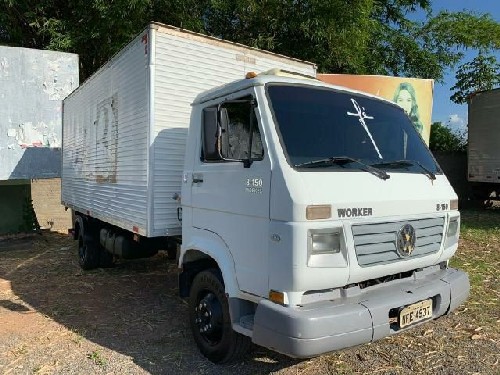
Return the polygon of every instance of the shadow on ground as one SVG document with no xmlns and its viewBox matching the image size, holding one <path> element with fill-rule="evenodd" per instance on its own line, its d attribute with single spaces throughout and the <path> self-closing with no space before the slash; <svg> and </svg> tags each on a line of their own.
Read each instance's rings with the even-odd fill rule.
<svg viewBox="0 0 500 375">
<path fill-rule="evenodd" d="M 191 335 L 187 320 L 187 303 L 177 296 L 177 266 L 165 257 L 158 256 L 148 259 L 120 263 L 113 268 L 82 271 L 77 264 L 76 243 L 67 236 L 55 233 L 45 233 L 19 243 L 15 241 L 1 241 L 0 246 L 0 278 L 10 282 L 13 293 L 32 308 L 54 320 L 81 337 L 129 357 L 141 368 L 153 374 L 186 374 L 190 373 L 217 374 L 244 374 L 267 373 L 298 363 L 289 358 L 261 348 L 256 348 L 240 362 L 229 365 L 215 366 L 200 355 Z M 0 306 L 13 311 L 24 311 L 25 307 L 18 303 L 0 300 Z"/>
</svg>

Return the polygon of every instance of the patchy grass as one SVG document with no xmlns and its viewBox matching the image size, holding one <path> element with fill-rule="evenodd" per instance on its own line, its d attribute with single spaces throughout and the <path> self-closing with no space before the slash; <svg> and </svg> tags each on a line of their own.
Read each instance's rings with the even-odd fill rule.
<svg viewBox="0 0 500 375">
<path fill-rule="evenodd" d="M 106 365 L 107 361 L 106 360 L 98 350 L 95 350 L 88 354 L 87 353 L 87 358 L 89 359 L 95 364 L 99 366 L 102 366 Z"/>
<path fill-rule="evenodd" d="M 500 280 L 499 276 L 500 262 L 500 209 L 491 209 L 489 210 L 475 210 L 462 212 L 461 240 L 456 256 L 452 259 L 451 264 L 468 272 L 471 284 L 471 292 L 466 307 L 472 312 L 479 323 L 488 325 L 490 330 L 498 334 L 500 333 Z"/>
</svg>

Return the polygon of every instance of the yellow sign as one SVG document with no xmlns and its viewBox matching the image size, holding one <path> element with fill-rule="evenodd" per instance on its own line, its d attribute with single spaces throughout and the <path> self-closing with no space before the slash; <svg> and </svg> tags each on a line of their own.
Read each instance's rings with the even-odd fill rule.
<svg viewBox="0 0 500 375">
<path fill-rule="evenodd" d="M 318 74 L 318 79 L 324 82 L 365 92 L 393 101 L 403 108 L 411 120 L 416 130 L 420 133 L 426 144 L 429 144 L 433 99 L 433 80 L 429 79 L 424 79 L 384 76 L 356 75 L 330 74 Z"/>
</svg>

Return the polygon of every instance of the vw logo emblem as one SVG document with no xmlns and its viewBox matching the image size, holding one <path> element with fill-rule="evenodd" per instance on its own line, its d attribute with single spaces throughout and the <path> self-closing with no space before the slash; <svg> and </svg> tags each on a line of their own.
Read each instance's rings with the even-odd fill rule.
<svg viewBox="0 0 500 375">
<path fill-rule="evenodd" d="M 398 254 L 402 257 L 409 257 L 415 249 L 416 235 L 415 229 L 409 224 L 406 224 L 400 228 L 397 233 L 396 238 L 396 247 Z"/>
</svg>

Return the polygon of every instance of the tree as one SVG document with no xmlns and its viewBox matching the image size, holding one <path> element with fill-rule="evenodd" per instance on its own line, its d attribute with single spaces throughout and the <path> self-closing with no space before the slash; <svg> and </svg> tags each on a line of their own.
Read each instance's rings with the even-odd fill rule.
<svg viewBox="0 0 500 375">
<path fill-rule="evenodd" d="M 150 20 L 157 20 L 177 26 L 183 26 L 196 31 L 202 31 L 203 23 L 202 10 L 206 1 L 186 0 L 116 0 L 112 1 L 94 0 L 0 0 L 0 7 L 5 8 L 0 14 L 0 44 L 77 53 L 80 58 L 80 75 L 82 81 L 95 71 L 145 27 Z"/>
<path fill-rule="evenodd" d="M 489 51 L 500 46 L 500 25 L 487 15 L 477 15 L 465 12 L 432 14 L 431 0 L 116 0 L 112 1 L 94 0 L 0 0 L 0 5 L 5 9 L 0 14 L 0 44 L 73 52 L 79 54 L 82 80 L 91 74 L 143 28 L 150 19 L 298 58 L 316 63 L 320 72 L 363 74 L 383 74 L 441 79 L 446 69 L 460 63 L 465 47 Z M 412 21 L 412 15 L 418 10 L 426 12 L 426 21 Z"/>
<path fill-rule="evenodd" d="M 431 127 L 429 147 L 432 151 L 461 152 L 465 152 L 467 148 L 467 140 L 465 134 L 459 134 L 455 133 L 448 127 L 444 125 L 440 122 L 434 122 Z"/>
<path fill-rule="evenodd" d="M 315 62 L 320 72 L 363 74 L 385 74 L 399 76 L 409 76 L 442 80 L 445 70 L 461 62 L 464 48 L 496 49 L 500 44 L 500 25 L 488 15 L 477 15 L 465 12 L 450 13 L 442 12 L 432 17 L 430 0 L 359 0 L 355 1 L 337 0 L 333 1 L 319 0 L 300 1 L 268 0 L 261 1 L 251 0 L 222 1 L 209 1 L 206 9 L 205 30 L 213 35 Z M 428 17 L 425 22 L 412 21 L 411 16 L 417 9 L 427 12 Z"/>
<path fill-rule="evenodd" d="M 500 85 L 500 65 L 494 56 L 490 55 L 485 55 L 481 52 L 471 61 L 461 66 L 456 73 L 456 84 L 451 88 L 454 92 L 450 99 L 457 104 L 462 104 L 467 102 L 467 98 L 474 92 L 486 90 L 490 90 Z"/>
<path fill-rule="evenodd" d="M 238 0 L 233 2 L 223 1 L 212 1 L 208 7 L 205 27 L 207 32 L 216 36 L 306 60 L 316 63 L 320 71 L 348 72 L 352 73 L 363 72 L 366 50 L 373 22 L 370 18 L 372 0 L 357 0 L 351 1 L 339 0 L 290 1 L 276 0 Z"/>
<path fill-rule="evenodd" d="M 500 23 L 496 22 L 490 15 L 476 15 L 472 13 L 462 12 L 453 13 L 442 12 L 429 21 L 425 31 L 433 35 L 432 39 L 436 39 L 441 41 L 450 48 L 452 53 L 461 58 L 463 54 L 461 50 L 470 49 L 480 51 L 476 58 L 459 66 L 456 75 L 456 82 L 452 89 L 453 93 L 450 99 L 458 104 L 465 103 L 468 95 L 473 92 L 479 90 L 491 89 L 500 82 L 500 68 L 495 56 L 489 53 L 500 50 Z"/>
</svg>

